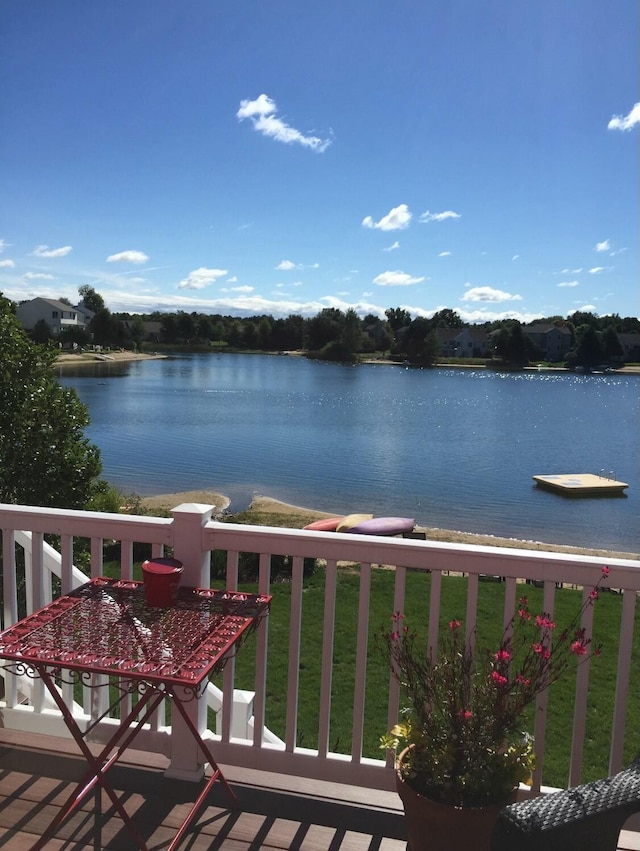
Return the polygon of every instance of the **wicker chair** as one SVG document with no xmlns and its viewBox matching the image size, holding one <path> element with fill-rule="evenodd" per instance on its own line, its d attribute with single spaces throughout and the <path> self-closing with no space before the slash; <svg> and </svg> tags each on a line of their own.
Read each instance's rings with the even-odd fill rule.
<svg viewBox="0 0 640 851">
<path fill-rule="evenodd" d="M 626 769 L 611 777 L 507 806 L 501 811 L 492 836 L 491 851 L 616 851 L 620 831 L 628 817 L 640 810 L 640 757 Z"/>
</svg>

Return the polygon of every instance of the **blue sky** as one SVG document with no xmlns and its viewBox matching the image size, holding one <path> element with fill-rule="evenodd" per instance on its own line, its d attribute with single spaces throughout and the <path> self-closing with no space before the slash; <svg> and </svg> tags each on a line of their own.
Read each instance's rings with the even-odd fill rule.
<svg viewBox="0 0 640 851">
<path fill-rule="evenodd" d="M 36 296 L 76 298 L 79 285 L 93 285 L 112 311 L 180 310 L 231 314 L 314 315 L 325 307 L 354 308 L 362 315 L 398 306 L 425 317 L 446 306 L 472 322 L 515 316 L 523 321 L 580 310 L 638 316 L 638 139 L 640 115 L 637 0 L 499 0 L 293 2 L 289 0 L 3 0 L 0 19 L 0 292 L 16 301 Z"/>
</svg>

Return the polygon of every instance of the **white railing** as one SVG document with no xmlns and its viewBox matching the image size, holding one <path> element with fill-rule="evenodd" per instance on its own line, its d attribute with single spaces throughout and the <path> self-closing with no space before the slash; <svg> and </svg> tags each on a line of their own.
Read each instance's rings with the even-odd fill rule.
<svg viewBox="0 0 640 851">
<path fill-rule="evenodd" d="M 215 719 L 208 720 L 205 702 L 193 709 L 199 728 L 215 741 L 216 755 L 221 763 L 377 788 L 392 788 L 393 778 L 390 761 L 363 755 L 367 710 L 367 666 L 370 643 L 369 605 L 377 566 L 394 567 L 393 600 L 389 599 L 389 613 L 404 610 L 408 577 L 429 577 L 427 601 L 430 645 L 435 646 L 447 572 L 466 576 L 466 624 L 470 636 L 482 596 L 481 576 L 502 576 L 503 602 L 495 617 L 506 624 L 514 613 L 524 580 L 543 585 L 543 609 L 552 614 L 560 584 L 583 587 L 585 596 L 598 581 L 604 563 L 611 569 L 607 585 L 620 591 L 619 641 L 606 652 L 618 654 L 612 713 L 601 725 L 608 730 L 609 772 L 622 768 L 625 741 L 638 730 L 627 730 L 627 710 L 631 687 L 637 688 L 637 672 L 632 673 L 636 600 L 640 585 L 640 561 L 598 558 L 557 553 L 238 525 L 211 521 L 213 507 L 189 504 L 174 509 L 171 519 L 1 505 L 3 592 L 3 628 L 13 624 L 20 615 L 18 588 L 24 585 L 26 611 L 33 611 L 85 579 L 74 566 L 74 549 L 79 539 L 90 539 L 92 577 L 103 574 L 105 542 L 119 544 L 118 571 L 123 578 L 133 577 L 134 545 L 148 544 L 152 555 L 160 556 L 168 549 L 185 564 L 184 585 L 210 585 L 211 553 L 224 552 L 227 588 L 237 588 L 241 553 L 257 554 L 259 565 L 258 589 L 262 594 L 271 591 L 271 557 L 288 557 L 292 573 L 287 595 L 278 595 L 277 606 L 288 606 L 288 640 L 277 651 L 286 655 L 287 682 L 281 717 L 273 718 L 267 708 L 269 621 L 263 622 L 255 639 L 255 672 L 249 693 L 238 691 L 235 659 L 224 670 L 221 694 L 210 687 L 208 700 L 217 702 Z M 351 749 L 348 755 L 331 750 L 332 721 L 340 709 L 331 698 L 336 674 L 334 650 L 340 562 L 355 565 L 359 586 L 358 618 L 353 627 L 355 651 L 349 709 L 351 716 Z M 318 719 L 317 738 L 305 748 L 298 741 L 301 702 L 309 713 L 310 694 L 301 694 L 300 673 L 306 663 L 302 648 L 309 614 L 305 605 L 304 559 L 316 559 L 324 571 L 323 625 L 321 643 L 313 648 L 322 663 L 313 712 Z M 4 671 L 5 691 L 0 707 L 2 726 L 65 736 L 66 729 L 59 713 L 52 709 L 38 680 L 28 687 Z M 169 755 L 173 774 L 196 777 L 198 757 L 177 721 L 172 730 L 162 708 L 141 734 L 135 746 Z M 571 754 L 567 783 L 574 784 L 581 780 L 588 707 L 589 664 L 577 669 Z M 62 686 L 64 698 L 80 725 L 87 725 L 107 711 L 101 689 L 86 689 L 80 702 L 70 686 Z M 537 704 L 535 735 L 538 764 L 534 786 L 539 788 L 543 778 L 547 694 Z M 387 726 L 396 722 L 400 693 L 392 680 L 388 682 Z M 91 733 L 101 739 L 117 719 L 106 716 Z M 59 560 L 43 536 L 57 536 L 60 546 Z M 281 739 L 265 731 L 275 727 Z"/>
</svg>

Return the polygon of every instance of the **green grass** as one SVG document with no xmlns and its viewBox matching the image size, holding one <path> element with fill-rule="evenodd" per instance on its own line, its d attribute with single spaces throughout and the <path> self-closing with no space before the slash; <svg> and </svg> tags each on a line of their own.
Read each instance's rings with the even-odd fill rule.
<svg viewBox="0 0 640 851">
<path fill-rule="evenodd" d="M 607 775 L 617 660 L 617 651 L 622 597 L 612 593 L 603 593 L 595 606 L 594 641 L 604 643 L 602 656 L 591 663 L 583 778 L 587 780 Z M 330 737 L 330 749 L 350 754 L 355 664 L 359 572 L 341 570 L 338 575 Z M 304 583 L 297 745 L 316 748 L 318 735 L 318 700 L 321 672 L 322 623 L 324 603 L 324 571 L 319 571 Z M 390 621 L 393 605 L 393 571 L 373 570 L 369 613 L 370 635 L 365 716 L 364 756 L 381 757 L 378 738 L 386 729 L 388 668 L 374 649 L 373 634 Z M 290 600 L 290 585 L 277 583 L 272 589 L 273 599 L 269 623 L 269 644 L 266 725 L 284 739 L 285 732 Z M 573 720 L 574 678 L 570 674 L 550 688 L 543 782 L 561 787 L 567 783 Z M 494 644 L 500 638 L 504 586 L 492 583 L 480 583 L 477 645 Z M 624 759 L 629 762 L 640 749 L 640 617 L 636 617 L 636 629 Z M 415 627 L 427 628 L 430 581 L 428 573 L 408 572 L 405 611 L 409 623 Z M 466 580 L 459 577 L 444 577 L 442 590 L 441 623 L 456 617 L 463 619 L 466 608 Z M 567 623 L 581 604 L 581 592 L 565 589 L 557 592 L 555 617 L 559 623 Z M 237 687 L 251 688 L 255 662 L 251 644 L 237 658 Z M 533 611 L 541 609 L 542 589 L 526 588 Z"/>
</svg>

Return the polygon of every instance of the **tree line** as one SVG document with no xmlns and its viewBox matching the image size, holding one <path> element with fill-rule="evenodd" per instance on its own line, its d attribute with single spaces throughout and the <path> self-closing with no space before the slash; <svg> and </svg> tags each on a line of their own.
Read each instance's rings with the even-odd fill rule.
<svg viewBox="0 0 640 851">
<path fill-rule="evenodd" d="M 441 329 L 472 329 L 477 338 L 486 335 L 486 342 L 478 348 L 477 357 L 489 356 L 503 364 L 516 367 L 544 359 L 545 354 L 525 332 L 528 327 L 541 324 L 569 329 L 572 344 L 563 360 L 570 366 L 594 366 L 601 363 L 617 365 L 624 360 L 618 334 L 640 332 L 640 320 L 635 317 L 621 317 L 617 314 L 601 317 L 594 313 L 578 311 L 565 318 L 558 315 L 541 318 L 527 324 L 514 319 L 475 324 L 465 323 L 456 311 L 448 308 L 437 311 L 432 317 L 413 316 L 405 308 L 387 308 L 384 319 L 371 313 L 361 317 L 352 309 L 325 308 L 309 319 L 295 313 L 283 319 L 266 314 L 247 317 L 180 311 L 147 314 L 113 313 L 107 308 L 101 295 L 87 284 L 79 288 L 80 307 L 91 312 L 88 328 L 67 328 L 56 338 L 56 342 L 66 342 L 81 346 L 92 344 L 108 347 L 141 349 L 145 346 L 187 347 L 193 349 L 240 351 L 303 351 L 310 357 L 349 362 L 377 354 L 417 365 L 432 365 L 442 356 Z M 42 321 L 32 330 L 34 341 L 45 343 L 51 340 L 51 329 Z"/>
</svg>

